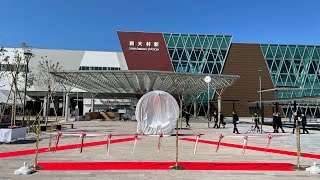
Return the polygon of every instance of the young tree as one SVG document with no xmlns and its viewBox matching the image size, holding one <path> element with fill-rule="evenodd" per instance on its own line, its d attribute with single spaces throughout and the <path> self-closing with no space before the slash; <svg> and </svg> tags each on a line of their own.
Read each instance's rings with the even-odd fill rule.
<svg viewBox="0 0 320 180">
<path fill-rule="evenodd" d="M 45 124 L 47 124 L 48 120 L 48 115 L 47 117 L 48 109 L 48 102 L 53 102 L 54 92 L 57 92 L 55 91 L 59 90 L 60 84 L 53 76 L 50 72 L 56 72 L 61 70 L 62 68 L 62 66 L 58 63 L 60 62 L 53 63 L 52 60 L 48 60 L 47 56 L 43 57 L 40 58 L 43 59 L 39 62 L 38 67 L 38 72 L 39 72 L 36 77 L 36 81 L 35 81 L 38 86 L 47 91 L 47 95 L 46 100 L 47 104 L 43 106 L 47 107 L 46 108 L 45 110 L 46 114 L 46 120 Z M 56 121 L 58 124 L 58 118 L 57 113 L 55 107 L 54 110 Z"/>
<path fill-rule="evenodd" d="M 30 72 L 26 70 L 26 60 L 24 57 L 24 52 L 27 51 L 31 52 L 31 47 L 25 43 L 22 43 L 22 48 L 20 49 L 15 49 L 11 51 L 13 52 L 9 52 L 3 48 L 0 49 L 1 62 L 0 77 L 1 82 L 4 82 L 1 84 L 4 84 L 6 78 L 8 80 L 8 84 L 10 87 L 10 89 L 6 104 L 8 104 L 8 102 L 10 98 L 10 96 L 14 96 L 10 99 L 12 99 L 12 103 L 11 126 L 15 126 L 17 111 L 17 99 L 19 98 L 21 102 L 22 105 L 23 103 L 23 98 L 20 93 L 21 90 L 25 87 L 25 83 L 27 83 L 27 87 L 32 85 L 33 81 L 33 76 Z M 26 82 L 25 82 L 25 78 L 26 74 L 29 74 L 29 77 L 27 82 Z M 4 108 L 6 108 L 5 105 L 2 109 L 2 112 L 4 112 Z M 7 53 L 11 53 L 11 57 L 7 54 Z M 3 114 L 2 113 L 0 118 L 2 118 Z"/>
<path fill-rule="evenodd" d="M 1 84 L 0 85 L 0 89 L 3 85 L 4 87 L 3 82 L 2 84 L 4 78 L 3 78 L 5 74 L 5 71 L 3 69 L 3 65 L 1 65 L 7 62 L 9 57 L 5 55 L 6 50 L 5 49 L 1 47 L 0 50 L 0 80 Z M 5 104 L 4 105 L 1 101 L 0 104 L 0 120 L 1 120 L 4 114 Z"/>
<path fill-rule="evenodd" d="M 4 76 L 5 76 L 5 72 L 6 72 L 4 68 L 5 64 L 7 64 L 8 60 L 9 60 L 9 56 L 6 55 L 6 51 L 7 52 L 2 46 L 0 49 L 0 81 L 3 80 Z M 0 89 L 1 87 L 2 86 L 4 85 L 0 85 Z"/>
</svg>

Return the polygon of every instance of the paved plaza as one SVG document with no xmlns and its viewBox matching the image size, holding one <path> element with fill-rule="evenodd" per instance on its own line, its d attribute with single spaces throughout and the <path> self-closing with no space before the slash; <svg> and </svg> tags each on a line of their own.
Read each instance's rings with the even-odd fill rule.
<svg viewBox="0 0 320 180">
<path fill-rule="evenodd" d="M 22 156 L 16 156 L 0 158 L 0 179 L 269 179 L 318 179 L 320 176 L 311 174 L 304 171 L 233 171 L 223 170 L 218 171 L 196 170 L 175 171 L 173 170 L 125 170 L 83 171 L 39 171 L 31 175 L 14 175 L 13 172 L 26 162 L 30 165 L 34 163 L 34 155 L 24 155 Z M 161 146 L 160 153 L 158 153 L 158 137 L 154 137 L 140 136 L 134 154 L 131 153 L 133 148 L 134 141 L 130 141 L 111 144 L 110 155 L 106 156 L 106 145 L 102 145 L 89 147 L 85 147 L 82 154 L 79 153 L 79 148 L 54 152 L 39 153 L 39 162 L 150 162 L 154 161 L 159 162 L 175 162 L 175 137 L 164 137 Z M 268 153 L 247 149 L 244 156 L 242 156 L 242 149 L 224 146 L 220 146 L 219 152 L 215 153 L 216 145 L 201 143 L 199 142 L 196 155 L 193 155 L 194 143 L 189 141 L 179 140 L 179 161 L 188 162 L 259 162 L 282 163 L 296 163 L 296 157 L 282 154 L 272 153 Z M 237 137 L 233 137 L 232 128 L 232 124 L 227 124 L 226 128 L 219 129 L 207 128 L 207 124 L 204 119 L 199 118 L 197 119 L 191 118 L 191 129 L 183 129 L 178 133 L 187 134 L 193 134 L 202 133 L 201 140 L 218 141 L 218 137 L 221 133 L 225 135 L 222 142 L 243 145 L 243 134 L 250 128 L 250 124 L 244 123 L 239 123 L 239 130 L 241 134 Z M 136 121 L 75 121 L 74 124 L 75 129 L 64 129 L 63 132 L 84 132 L 95 134 L 133 134 L 136 129 Z M 269 148 L 279 150 L 292 151 L 296 151 L 295 135 L 291 135 L 291 129 L 285 127 L 286 136 L 280 137 L 275 136 L 272 140 Z M 320 144 L 318 143 L 320 132 L 316 131 L 310 131 L 310 134 L 305 134 L 301 135 L 301 145 L 302 153 L 307 153 L 320 154 Z M 9 144 L 0 144 L 0 153 L 35 148 L 35 135 L 30 133 L 25 141 L 19 141 Z M 248 146 L 252 146 L 265 148 L 267 143 L 267 138 L 254 138 L 249 135 Z M 59 145 L 60 146 L 71 144 L 76 144 L 80 142 L 80 137 L 62 136 Z M 314 162 L 320 163 L 320 159 L 316 159 L 301 157 L 301 165 L 305 166 L 309 166 Z M 48 136 L 41 136 L 40 148 L 48 147 L 49 140 Z M 86 137 L 84 142 L 104 141 L 107 137 Z M 267 133 L 273 131 L 272 126 L 265 126 L 264 129 Z M 113 136 L 112 140 L 126 138 L 129 136 Z M 183 138 L 190 138 L 195 139 L 196 136 L 184 136 Z"/>
</svg>

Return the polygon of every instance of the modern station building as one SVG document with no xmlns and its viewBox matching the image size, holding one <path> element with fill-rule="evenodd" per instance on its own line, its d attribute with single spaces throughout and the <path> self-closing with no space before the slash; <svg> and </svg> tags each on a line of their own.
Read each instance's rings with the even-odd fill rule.
<svg viewBox="0 0 320 180">
<path fill-rule="evenodd" d="M 145 70 L 165 71 L 190 73 L 240 75 L 231 87 L 219 92 L 210 92 L 211 111 L 217 110 L 218 102 L 222 104 L 221 108 L 225 116 L 231 116 L 232 111 L 236 110 L 241 117 L 251 117 L 250 108 L 259 107 L 259 103 L 262 102 L 265 117 L 271 117 L 273 112 L 279 111 L 284 116 L 290 116 L 296 109 L 305 113 L 310 117 L 320 117 L 320 111 L 318 105 L 320 90 L 320 71 L 319 67 L 320 59 L 320 46 L 312 45 L 261 44 L 257 43 L 232 43 L 232 35 L 198 34 L 163 33 L 134 32 L 117 31 L 123 52 L 115 52 L 68 50 L 32 49 L 34 56 L 30 61 L 29 66 L 30 71 L 37 73 L 37 65 L 44 56 L 53 62 L 60 62 L 64 71 L 90 71 Z M 96 97 L 95 109 L 102 110 L 111 106 L 118 109 L 131 109 L 137 101 L 138 96 L 133 98 L 125 95 L 121 96 L 111 96 L 107 94 L 101 94 Z M 91 99 L 87 93 L 78 89 L 71 95 L 71 109 L 79 108 L 80 115 L 88 112 L 91 107 Z M 205 115 L 207 106 L 208 96 L 204 93 L 197 96 L 187 109 L 198 115 Z M 34 85 L 27 93 L 31 98 L 40 103 L 45 95 L 44 90 Z M 65 99 L 62 90 L 55 95 L 57 95 L 56 105 L 61 115 L 64 110 L 63 106 Z M 262 89 L 260 102 L 260 84 Z"/>
</svg>

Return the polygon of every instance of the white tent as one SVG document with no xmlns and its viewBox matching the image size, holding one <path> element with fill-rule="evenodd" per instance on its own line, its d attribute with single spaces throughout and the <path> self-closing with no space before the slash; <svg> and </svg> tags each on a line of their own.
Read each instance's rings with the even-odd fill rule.
<svg viewBox="0 0 320 180">
<path fill-rule="evenodd" d="M 142 96 L 137 105 L 136 110 L 136 118 L 138 122 L 137 133 L 141 134 L 145 134 L 152 135 L 163 133 L 165 135 L 171 135 L 175 128 L 177 119 L 179 116 L 179 108 L 178 104 L 176 100 L 173 96 L 166 92 L 156 90 L 158 91 L 152 91 Z"/>
</svg>

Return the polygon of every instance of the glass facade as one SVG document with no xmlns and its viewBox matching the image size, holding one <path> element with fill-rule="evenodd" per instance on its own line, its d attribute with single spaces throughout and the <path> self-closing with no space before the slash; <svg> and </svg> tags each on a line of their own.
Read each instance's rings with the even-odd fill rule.
<svg viewBox="0 0 320 180">
<path fill-rule="evenodd" d="M 191 34 L 187 34 L 165 33 L 164 38 L 168 51 L 173 67 L 175 72 L 202 73 L 211 74 L 221 74 L 223 69 L 226 58 L 231 44 L 232 36 L 228 35 L 207 35 Z M 206 92 L 196 97 L 196 102 L 206 102 L 208 97 Z M 187 101 L 189 100 L 194 102 L 194 98 L 189 97 L 185 100 Z M 210 93 L 211 100 L 214 94 L 214 92 Z"/>
<path fill-rule="evenodd" d="M 311 96 L 320 96 L 320 71 L 319 67 L 320 61 L 320 46 L 289 45 L 274 45 L 262 44 L 261 48 L 269 70 L 274 86 L 279 87 L 287 86 L 292 87 L 301 88 L 301 90 L 297 91 L 277 92 L 277 97 L 280 99 L 287 98 L 291 98 Z"/>
<path fill-rule="evenodd" d="M 221 74 L 231 42 L 232 36 L 226 35 L 208 35 L 186 34 L 174 34 L 164 34 L 164 38 L 166 43 L 173 67 L 176 72 L 206 73 L 209 74 Z"/>
<path fill-rule="evenodd" d="M 261 44 L 261 48 L 268 67 L 271 78 L 274 86 L 277 87 L 291 87 L 300 88 L 300 90 L 279 92 L 276 93 L 278 99 L 294 98 L 316 96 L 320 96 L 320 46 L 294 45 L 283 45 L 265 44 Z M 303 112 L 310 117 L 320 117 L 320 112 L 318 106 L 318 102 L 309 102 L 305 103 L 297 103 L 297 111 Z M 291 104 L 281 106 L 286 116 L 292 116 L 293 112 L 293 105 Z"/>
</svg>

